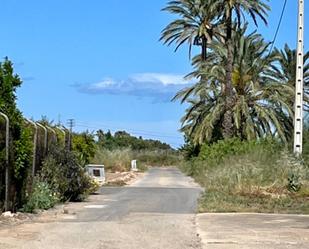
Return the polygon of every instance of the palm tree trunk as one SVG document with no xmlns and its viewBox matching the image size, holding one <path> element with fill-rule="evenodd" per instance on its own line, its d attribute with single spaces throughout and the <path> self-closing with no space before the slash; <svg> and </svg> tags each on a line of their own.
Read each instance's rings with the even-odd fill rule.
<svg viewBox="0 0 309 249">
<path fill-rule="evenodd" d="M 202 39 L 202 52 L 201 56 L 202 62 L 203 63 L 206 61 L 207 57 L 207 40 L 204 36 Z"/>
<path fill-rule="evenodd" d="M 229 138 L 233 137 L 234 134 L 233 115 L 232 109 L 233 105 L 233 94 L 232 83 L 233 61 L 233 54 L 232 33 L 232 9 L 230 9 L 228 15 L 226 22 L 226 39 L 227 53 L 226 74 L 225 99 L 226 97 L 225 110 L 226 110 L 223 119 L 223 137 L 225 138 Z"/>
<path fill-rule="evenodd" d="M 207 59 L 207 40 L 204 36 L 202 39 L 201 54 L 200 71 L 204 73 L 205 63 Z M 200 78 L 201 82 L 205 82 L 207 79 L 203 73 Z"/>
</svg>

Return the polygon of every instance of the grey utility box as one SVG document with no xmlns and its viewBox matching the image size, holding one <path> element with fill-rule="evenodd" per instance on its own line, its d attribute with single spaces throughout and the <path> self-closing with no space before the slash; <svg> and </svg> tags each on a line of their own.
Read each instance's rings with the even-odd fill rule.
<svg viewBox="0 0 309 249">
<path fill-rule="evenodd" d="M 89 176 L 91 177 L 101 185 L 105 183 L 105 172 L 104 165 L 100 165 L 91 164 L 87 165 L 86 166 L 86 170 Z"/>
</svg>

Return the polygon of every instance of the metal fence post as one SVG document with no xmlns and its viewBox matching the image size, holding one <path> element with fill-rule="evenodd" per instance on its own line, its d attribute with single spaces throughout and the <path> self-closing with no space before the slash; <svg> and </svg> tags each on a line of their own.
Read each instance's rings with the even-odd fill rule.
<svg viewBox="0 0 309 249">
<path fill-rule="evenodd" d="M 37 142 L 37 138 L 38 128 L 36 123 L 28 119 L 24 119 L 27 120 L 25 121 L 33 125 L 35 129 L 34 137 L 33 142 L 33 153 L 32 170 L 32 177 L 36 176 L 35 175 L 36 160 L 36 156 Z"/>
<path fill-rule="evenodd" d="M 47 134 L 48 136 L 47 131 L 46 127 L 41 124 L 37 122 L 36 124 L 44 130 L 44 156 L 46 156 L 47 150 Z"/>
<path fill-rule="evenodd" d="M 64 149 L 66 146 L 66 135 L 65 131 L 61 129 L 61 128 L 56 126 L 55 128 L 62 132 L 64 136 Z"/>
<path fill-rule="evenodd" d="M 55 136 L 56 141 L 57 143 L 57 135 L 54 129 L 53 129 L 47 125 L 45 127 L 52 132 Z"/>
<path fill-rule="evenodd" d="M 1 112 L 0 111 L 0 115 L 6 120 L 6 134 L 5 151 L 5 159 L 6 163 L 5 170 L 5 207 L 5 211 L 9 211 L 9 119 L 7 115 Z"/>
</svg>

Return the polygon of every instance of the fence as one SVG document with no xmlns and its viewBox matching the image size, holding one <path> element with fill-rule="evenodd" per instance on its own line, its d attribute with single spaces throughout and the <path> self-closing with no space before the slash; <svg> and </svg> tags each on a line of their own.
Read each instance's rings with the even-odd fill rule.
<svg viewBox="0 0 309 249">
<path fill-rule="evenodd" d="M 31 131 L 32 148 L 31 167 L 28 169 L 26 177 L 28 179 L 23 179 L 27 186 L 25 189 L 29 192 L 31 188 L 35 175 L 40 171 L 44 159 L 48 154 L 52 145 L 62 146 L 69 148 L 68 142 L 69 132 L 65 127 L 61 127 L 53 126 L 52 128 L 50 124 L 35 122 L 31 120 L 25 119 L 24 127 Z M 14 157 L 13 139 L 10 131 L 13 128 L 9 126 L 5 116 L 0 113 L 0 186 L 0 211 L 3 210 L 7 211 L 10 210 L 15 211 L 16 207 L 16 200 L 17 192 L 21 190 L 16 187 L 17 184 L 14 176 L 14 170 L 10 164 Z M 10 136 L 6 136 L 8 132 Z M 11 128 L 8 131 L 7 128 Z"/>
</svg>

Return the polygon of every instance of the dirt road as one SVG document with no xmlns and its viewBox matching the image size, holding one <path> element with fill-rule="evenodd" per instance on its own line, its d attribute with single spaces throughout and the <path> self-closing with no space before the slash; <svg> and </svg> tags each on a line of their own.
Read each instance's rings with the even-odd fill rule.
<svg viewBox="0 0 309 249">
<path fill-rule="evenodd" d="M 69 214 L 54 211 L 35 221 L 13 227 L 9 227 L 0 229 L 0 249 L 6 249 L 16 248 L 29 249 L 119 249 L 140 249 L 161 249 L 175 249 L 200 248 L 200 241 L 196 234 L 195 219 L 195 213 L 197 199 L 201 190 L 190 178 L 186 177 L 174 168 L 152 168 L 144 177 L 128 187 L 103 187 L 99 194 L 90 198 L 88 202 L 71 204 L 68 205 Z"/>
</svg>

